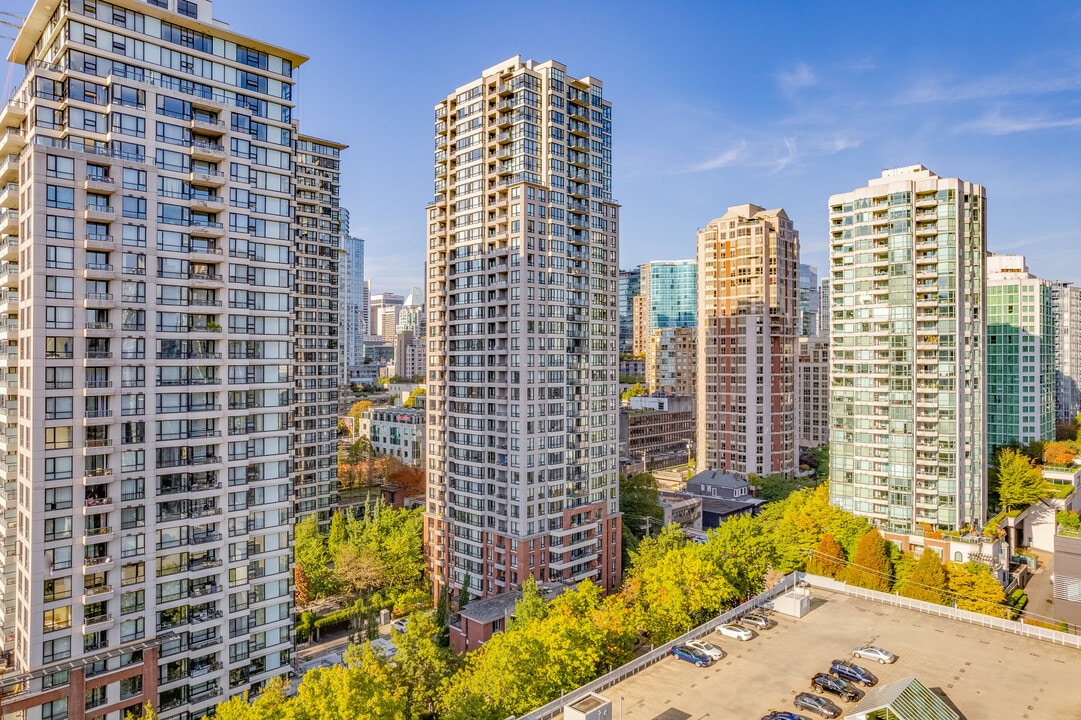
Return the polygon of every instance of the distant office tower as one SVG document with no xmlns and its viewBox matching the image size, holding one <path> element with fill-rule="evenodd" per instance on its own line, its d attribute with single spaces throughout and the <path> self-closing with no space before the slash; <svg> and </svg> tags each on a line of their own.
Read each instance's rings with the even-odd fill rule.
<svg viewBox="0 0 1081 720">
<path fill-rule="evenodd" d="M 621 270 L 619 275 L 618 296 L 619 340 L 619 354 L 631 354 L 633 350 L 633 298 L 640 293 L 640 267 L 629 270 Z"/>
<path fill-rule="evenodd" d="M 818 314 L 820 310 L 818 272 L 816 267 L 801 263 L 799 267 L 799 285 L 797 303 L 799 316 L 798 321 L 798 333 L 800 337 L 808 337 L 818 335 Z"/>
<path fill-rule="evenodd" d="M 294 367 L 297 347 L 336 323 L 321 291 L 335 285 L 334 229 L 304 223 L 334 203 L 319 197 L 315 215 L 301 207 L 309 153 L 294 124 L 295 71 L 306 57 L 246 37 L 212 18 L 209 0 L 71 0 L 61 3 L 39 0 L 30 11 L 8 58 L 27 72 L 13 100 L 0 105 L 0 258 L 1 310 L 8 372 L 2 531 L 4 583 L 0 585 L 3 650 L 11 665 L 0 681 L 4 717 L 115 719 L 150 702 L 162 718 L 201 717 L 227 696 L 260 691 L 268 679 L 292 673 L 294 468 L 300 449 L 293 421 L 307 411 L 306 372 Z M 331 383 L 312 402 L 332 404 L 337 357 L 322 360 Z M 309 299 L 317 299 L 311 321 L 299 312 Z M 319 277 L 306 279 L 309 260 Z"/>
<path fill-rule="evenodd" d="M 646 380 L 650 393 L 661 392 L 694 397 L 696 382 L 696 329 L 692 327 L 659 328 L 652 333 L 646 356 Z"/>
<path fill-rule="evenodd" d="M 329 529 L 332 513 L 338 501 L 337 474 L 337 426 L 339 392 L 345 380 L 345 366 L 340 333 L 340 275 L 339 261 L 343 238 L 339 212 L 340 194 L 340 155 L 347 145 L 303 135 L 297 135 L 295 161 L 296 202 L 295 339 L 295 359 L 294 463 L 295 511 L 300 520 L 314 512 L 322 529 Z M 259 432 L 248 423 L 243 432 Z"/>
<path fill-rule="evenodd" d="M 404 296 L 390 291 L 372 295 L 370 301 L 370 324 L 369 331 L 370 335 L 382 337 L 392 343 L 397 324 L 398 314 L 404 302 Z M 384 312 L 387 308 L 391 311 L 389 314 Z"/>
<path fill-rule="evenodd" d="M 1081 411 L 1081 289 L 1066 282 L 1056 281 L 1052 285 L 1053 313 L 1056 333 L 1055 337 L 1056 387 L 1056 420 L 1074 420 Z"/>
<path fill-rule="evenodd" d="M 663 328 L 694 327 L 696 323 L 697 309 L 697 270 L 695 260 L 680 260 L 676 261 L 654 261 L 640 266 L 640 304 L 634 316 L 633 335 L 633 344 L 639 354 L 645 354 L 648 350 L 650 338 L 655 330 Z"/>
<path fill-rule="evenodd" d="M 990 454 L 997 447 L 1014 441 L 1026 444 L 1036 440 L 1055 440 L 1055 335 L 1051 283 L 1030 274 L 1022 255 L 989 255 L 986 259 L 987 423 L 987 449 Z"/>
<path fill-rule="evenodd" d="M 589 578 L 608 591 L 620 582 L 620 519 L 618 499 L 618 208 L 611 196 L 611 108 L 597 79 L 567 77 L 564 66 L 551 60 L 541 63 L 514 57 L 487 70 L 435 105 L 435 200 L 427 207 L 428 237 L 428 498 L 424 530 L 434 584 L 461 588 L 468 576 L 472 593 L 486 597 L 519 587 L 530 574 L 539 580 L 571 583 Z"/>
<path fill-rule="evenodd" d="M 956 179 L 941 178 L 920 165 L 887 170 L 866 187 L 830 197 L 831 390 L 830 407 L 831 502 L 868 519 L 881 529 L 914 533 L 921 523 L 954 531 L 965 525 L 980 527 L 986 511 L 985 333 L 984 322 L 985 193 L 982 186 Z"/>
<path fill-rule="evenodd" d="M 367 324 L 368 310 L 368 300 L 365 288 L 364 271 L 364 239 L 348 236 L 345 239 L 346 252 L 348 260 L 348 275 L 344 284 L 347 297 L 345 306 L 347 329 L 345 342 L 347 368 L 354 368 L 363 363 L 363 342 L 369 331 Z"/>
<path fill-rule="evenodd" d="M 828 339 L 830 335 L 830 292 L 829 287 L 830 281 L 829 277 L 825 277 L 820 280 L 818 300 L 819 300 L 819 307 L 817 317 L 817 334 L 819 338 Z"/>
<path fill-rule="evenodd" d="M 799 446 L 806 448 L 814 448 L 829 442 L 829 339 L 817 336 L 798 338 L 797 400 L 799 407 Z"/>
<path fill-rule="evenodd" d="M 413 288 L 405 300 L 399 311 L 395 328 L 396 332 L 410 331 L 419 337 L 424 335 L 426 330 L 425 299 L 424 291 L 420 288 Z"/>
<path fill-rule="evenodd" d="M 795 393 L 799 235 L 783 209 L 767 210 L 752 204 L 729 207 L 727 213 L 697 232 L 697 253 L 699 306 L 697 344 L 697 455 L 699 468 L 724 471 L 745 478 L 748 474 L 795 473 L 798 469 L 798 454 Z"/>
</svg>

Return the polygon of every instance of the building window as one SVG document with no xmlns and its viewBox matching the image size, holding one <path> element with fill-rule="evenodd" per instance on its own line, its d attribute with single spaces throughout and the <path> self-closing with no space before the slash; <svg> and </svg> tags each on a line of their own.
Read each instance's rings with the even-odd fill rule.
<svg viewBox="0 0 1081 720">
<path fill-rule="evenodd" d="M 50 663 L 69 658 L 71 654 L 71 643 L 70 636 L 47 641 L 43 642 L 43 663 Z M 55 705 L 60 702 L 64 703 L 63 707 L 64 711 L 62 715 L 56 716 L 50 716 L 56 718 L 66 717 L 66 700 L 61 701 L 56 701 L 43 707 L 43 718 L 47 717 L 45 712 L 49 705 Z"/>
</svg>

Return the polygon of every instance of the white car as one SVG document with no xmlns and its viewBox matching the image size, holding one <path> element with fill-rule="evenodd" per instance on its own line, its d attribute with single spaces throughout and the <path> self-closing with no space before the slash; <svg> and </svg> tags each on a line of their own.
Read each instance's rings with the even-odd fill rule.
<svg viewBox="0 0 1081 720">
<path fill-rule="evenodd" d="M 391 625 L 392 629 L 401 634 L 403 634 L 406 632 L 407 624 L 407 619 L 402 618 L 392 621 Z"/>
<path fill-rule="evenodd" d="M 737 624 L 731 623 L 722 625 L 717 628 L 717 632 L 723 636 L 745 641 L 749 640 L 753 638 L 753 632 L 747 628 Z"/>
<path fill-rule="evenodd" d="M 693 641 L 687 642 L 686 645 L 699 651 L 707 655 L 712 661 L 717 661 L 723 658 L 725 654 L 721 648 L 706 641 L 702 640 Z"/>
<path fill-rule="evenodd" d="M 852 653 L 853 657 L 863 659 L 876 661 L 882 664 L 894 663 L 897 659 L 896 655 L 885 649 L 874 646 L 862 646 L 854 649 Z"/>
</svg>

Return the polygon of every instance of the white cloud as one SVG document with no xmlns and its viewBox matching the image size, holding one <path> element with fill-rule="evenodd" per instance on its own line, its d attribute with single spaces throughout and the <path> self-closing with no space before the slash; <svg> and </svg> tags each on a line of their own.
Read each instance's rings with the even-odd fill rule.
<svg viewBox="0 0 1081 720">
<path fill-rule="evenodd" d="M 747 140 L 741 139 L 737 143 L 720 154 L 711 160 L 692 167 L 685 171 L 689 173 L 698 172 L 705 172 L 729 166 L 735 164 L 742 157 L 744 149 L 747 147 Z"/>
<path fill-rule="evenodd" d="M 976 131 L 985 134 L 997 136 L 1018 133 L 1060 128 L 1081 127 L 1081 117 L 1067 118 L 1051 118 L 1041 115 L 1008 117 L 1003 115 L 1000 110 L 995 109 L 981 118 L 962 125 L 960 129 Z"/>
<path fill-rule="evenodd" d="M 782 71 L 777 74 L 777 82 L 779 87 L 786 95 L 790 95 L 803 88 L 812 87 L 818 83 L 818 78 L 807 64 L 803 63 L 799 63 L 792 71 Z"/>
</svg>

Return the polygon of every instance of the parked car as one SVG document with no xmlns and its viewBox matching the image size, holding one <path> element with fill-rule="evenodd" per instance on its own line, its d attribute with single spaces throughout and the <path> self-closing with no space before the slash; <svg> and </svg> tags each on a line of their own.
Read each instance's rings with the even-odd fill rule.
<svg viewBox="0 0 1081 720">
<path fill-rule="evenodd" d="M 811 689 L 820 692 L 827 692 L 836 695 L 846 702 L 854 702 L 860 698 L 860 691 L 854 686 L 843 679 L 836 676 L 825 673 L 817 673 L 811 680 Z"/>
<path fill-rule="evenodd" d="M 686 643 L 688 647 L 695 649 L 707 655 L 712 661 L 717 661 L 723 658 L 725 654 L 721 648 L 706 641 L 702 640 L 697 640 Z"/>
<path fill-rule="evenodd" d="M 748 625 L 761 630 L 767 629 L 771 627 L 771 621 L 763 615 L 755 613 L 748 613 L 740 618 L 740 624 Z"/>
<path fill-rule="evenodd" d="M 391 625 L 392 629 L 399 633 L 405 633 L 407 626 L 408 619 L 402 618 L 392 621 Z"/>
<path fill-rule="evenodd" d="M 805 716 L 793 712 L 785 711 L 781 711 L 769 710 L 767 715 L 763 716 L 762 720 L 810 720 Z"/>
<path fill-rule="evenodd" d="M 877 677 L 864 668 L 848 661 L 840 660 L 834 660 L 831 665 L 830 672 L 839 676 L 842 678 L 866 687 L 874 686 L 878 681 Z"/>
<path fill-rule="evenodd" d="M 735 623 L 722 624 L 717 628 L 717 632 L 724 636 L 744 641 L 749 640 L 753 638 L 753 632 L 747 628 Z"/>
<path fill-rule="evenodd" d="M 895 662 L 898 659 L 896 655 L 885 649 L 875 646 L 862 646 L 854 649 L 852 655 L 856 658 L 878 661 L 881 664 L 887 664 Z"/>
<path fill-rule="evenodd" d="M 811 711 L 826 718 L 839 718 L 842 714 L 842 709 L 830 700 L 824 697 L 810 693 L 804 692 L 797 695 L 794 699 L 794 705 L 798 708 Z"/>
<path fill-rule="evenodd" d="M 713 663 L 713 659 L 703 652 L 695 648 L 684 645 L 678 645 L 673 648 L 671 653 L 678 658 L 687 662 L 694 664 L 699 667 L 707 667 Z"/>
</svg>

